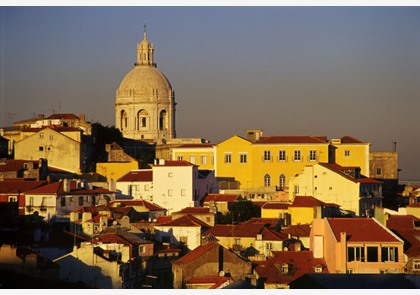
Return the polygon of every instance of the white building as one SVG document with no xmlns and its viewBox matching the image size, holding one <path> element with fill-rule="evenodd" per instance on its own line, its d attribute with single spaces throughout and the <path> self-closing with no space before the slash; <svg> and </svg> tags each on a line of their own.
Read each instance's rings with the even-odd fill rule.
<svg viewBox="0 0 420 295">
<path fill-rule="evenodd" d="M 127 173 L 121 177 L 116 181 L 116 189 L 124 196 L 132 197 L 135 200 L 142 200 L 151 201 L 153 198 L 153 169 L 144 169 L 142 170 L 133 170 Z"/>
<path fill-rule="evenodd" d="M 153 172 L 153 202 L 167 209 L 169 213 L 181 210 L 186 207 L 193 207 L 200 206 L 202 200 L 208 193 L 218 193 L 218 185 L 214 174 L 214 170 L 198 170 L 198 166 L 185 161 L 162 160 L 156 161 L 152 168 Z"/>
<path fill-rule="evenodd" d="M 382 182 L 360 175 L 360 167 L 344 167 L 337 164 L 325 163 L 319 163 L 312 166 L 306 166 L 302 172 L 290 180 L 289 185 L 290 189 L 289 194 L 289 199 L 293 200 L 294 196 L 311 196 L 325 203 L 333 203 L 338 205 L 344 210 L 349 211 L 353 215 L 368 216 L 373 213 L 369 211 L 373 208 L 373 206 L 382 206 Z"/>
</svg>

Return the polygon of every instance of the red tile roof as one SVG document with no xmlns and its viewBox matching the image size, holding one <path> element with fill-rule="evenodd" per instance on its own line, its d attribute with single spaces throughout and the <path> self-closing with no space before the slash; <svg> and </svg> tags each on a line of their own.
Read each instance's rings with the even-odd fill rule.
<svg viewBox="0 0 420 295">
<path fill-rule="evenodd" d="M 139 170 L 131 171 L 127 173 L 121 177 L 116 181 L 120 182 L 152 182 L 153 180 L 153 171 L 150 169 L 146 169 L 148 170 Z"/>
<path fill-rule="evenodd" d="M 211 226 L 190 214 L 188 214 L 181 217 L 168 222 L 167 223 L 159 224 L 159 226 L 163 226 L 180 227 L 201 227 L 210 228 Z"/>
<path fill-rule="evenodd" d="M 324 139 L 327 137 L 319 136 L 305 136 L 298 135 L 294 136 L 276 136 L 262 137 L 254 144 L 327 144 L 327 143 Z"/>
<path fill-rule="evenodd" d="M 165 224 L 171 221 L 172 220 L 172 216 L 168 215 L 170 216 L 158 216 L 156 220 L 156 224 L 158 225 Z"/>
<path fill-rule="evenodd" d="M 55 125 L 52 125 L 48 126 L 44 126 L 37 128 L 28 128 L 24 129 L 24 132 L 31 132 L 36 133 L 47 128 L 51 129 L 58 132 L 82 132 L 82 130 L 75 127 L 71 127 Z"/>
<path fill-rule="evenodd" d="M 206 214 L 210 213 L 210 209 L 205 207 L 187 207 L 182 209 L 179 211 L 171 213 L 173 214 Z"/>
<path fill-rule="evenodd" d="M 209 194 L 204 198 L 204 202 L 208 202 L 212 201 L 217 202 L 232 202 L 236 201 L 239 195 L 235 194 Z"/>
<path fill-rule="evenodd" d="M 0 194 L 14 194 L 23 193 L 48 184 L 48 182 L 46 181 L 27 181 L 20 179 L 18 180 L 8 180 L 0 181 Z"/>
<path fill-rule="evenodd" d="M 349 144 L 356 143 L 366 143 L 359 140 L 349 136 L 345 136 L 341 138 L 341 143 Z"/>
<path fill-rule="evenodd" d="M 189 162 L 184 160 L 180 161 L 176 160 L 165 160 L 163 165 L 158 163 L 152 166 L 169 166 L 173 167 L 182 166 L 195 166 L 195 165 Z"/>
<path fill-rule="evenodd" d="M 415 227 L 413 222 L 420 221 L 420 219 L 412 215 L 390 215 L 388 220 L 386 223 L 386 225 L 389 229 L 394 230 L 413 230 Z"/>
<path fill-rule="evenodd" d="M 202 234 L 202 236 L 206 236 L 210 234 L 211 234 L 216 237 L 216 236 L 223 237 L 221 236 L 225 237 L 230 236 L 230 234 L 233 228 L 233 225 L 228 225 L 216 224 L 216 225 L 206 231 Z"/>
<path fill-rule="evenodd" d="M 368 218 L 327 218 L 327 221 L 333 232 L 337 240 L 340 241 L 340 233 L 345 231 L 348 242 L 400 242 L 396 237 L 384 228 L 378 223 L 374 219 Z"/>
<path fill-rule="evenodd" d="M 322 273 L 329 273 L 324 259 L 318 259 L 313 257 L 313 251 L 273 251 L 274 257 L 272 257 L 263 262 L 259 262 L 257 267 L 255 270 L 259 276 L 266 278 L 265 284 L 288 284 L 292 281 L 307 273 L 314 273 L 317 266 L 322 266 Z M 290 270 L 286 273 L 282 273 L 282 266 L 286 264 L 292 266 Z"/>
<path fill-rule="evenodd" d="M 288 239 L 288 235 L 281 232 L 277 232 L 271 229 L 264 227 L 266 228 L 263 228 L 260 234 L 262 234 L 262 240 L 267 241 L 283 241 Z"/>
<path fill-rule="evenodd" d="M 295 197 L 292 204 L 291 203 L 290 207 L 302 207 L 311 208 L 319 206 L 326 206 L 326 203 L 323 202 L 311 196 L 295 196 Z"/>
<path fill-rule="evenodd" d="M 287 210 L 289 206 L 289 204 L 288 203 L 284 203 L 276 202 L 277 203 L 272 202 L 268 202 L 261 208 L 266 209 L 284 210 Z"/>
<path fill-rule="evenodd" d="M 79 118 L 79 117 L 73 114 L 52 114 L 52 115 L 46 118 L 47 119 L 61 119 L 74 120 L 78 120 Z"/>
<path fill-rule="evenodd" d="M 354 182 L 365 183 L 378 184 L 382 184 L 383 182 L 370 178 L 366 177 L 362 175 L 358 178 L 355 178 L 344 172 L 344 171 L 348 170 L 352 170 L 359 169 L 359 167 L 345 167 L 335 163 L 323 163 L 319 162 L 318 164 L 350 180 Z"/>
<path fill-rule="evenodd" d="M 112 201 L 110 202 L 110 206 L 113 207 L 120 205 L 130 207 L 138 206 L 142 206 L 146 207 L 149 211 L 162 211 L 166 210 L 166 209 L 154 203 L 149 202 L 144 200 L 120 200 L 116 199 L 118 200 Z"/>
<path fill-rule="evenodd" d="M 219 247 L 219 244 L 216 242 L 210 242 L 206 244 L 198 246 L 198 247 L 188 253 L 179 259 L 173 262 L 173 263 L 178 264 L 186 264 L 191 262 L 195 260 L 203 255 L 215 247 Z"/>
<path fill-rule="evenodd" d="M 289 234 L 294 237 L 309 237 L 310 235 L 311 226 L 308 224 L 304 224 L 300 225 L 293 225 L 288 227 L 281 230 L 281 233 L 288 235 Z"/>
</svg>

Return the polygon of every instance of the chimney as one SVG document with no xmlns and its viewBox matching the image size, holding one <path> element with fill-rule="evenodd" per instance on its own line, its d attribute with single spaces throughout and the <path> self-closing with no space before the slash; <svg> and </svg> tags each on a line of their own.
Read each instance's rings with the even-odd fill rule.
<svg viewBox="0 0 420 295">
<path fill-rule="evenodd" d="M 83 113 L 82 112 L 79 116 L 80 123 L 81 122 L 85 122 L 85 114 Z"/>
</svg>

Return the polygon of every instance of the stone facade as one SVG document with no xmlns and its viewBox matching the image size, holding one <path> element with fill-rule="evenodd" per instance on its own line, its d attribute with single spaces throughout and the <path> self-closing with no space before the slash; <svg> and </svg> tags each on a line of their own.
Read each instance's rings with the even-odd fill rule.
<svg viewBox="0 0 420 295">
<path fill-rule="evenodd" d="M 397 152 L 370 152 L 369 157 L 370 175 L 372 178 L 387 179 L 391 180 L 392 179 L 398 179 L 398 156 Z"/>
</svg>

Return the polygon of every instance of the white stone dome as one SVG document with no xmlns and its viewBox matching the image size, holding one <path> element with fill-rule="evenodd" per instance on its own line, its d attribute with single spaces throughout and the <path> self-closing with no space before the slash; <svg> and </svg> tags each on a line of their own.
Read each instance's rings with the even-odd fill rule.
<svg viewBox="0 0 420 295">
<path fill-rule="evenodd" d="M 118 103 L 119 99 L 132 98 L 136 101 L 132 101 L 134 104 L 137 100 L 142 101 L 149 101 L 154 99 L 165 100 L 170 100 L 172 96 L 172 88 L 170 83 L 163 73 L 155 67 L 149 66 L 136 65 L 124 78 L 118 88 L 116 98 Z"/>
</svg>

